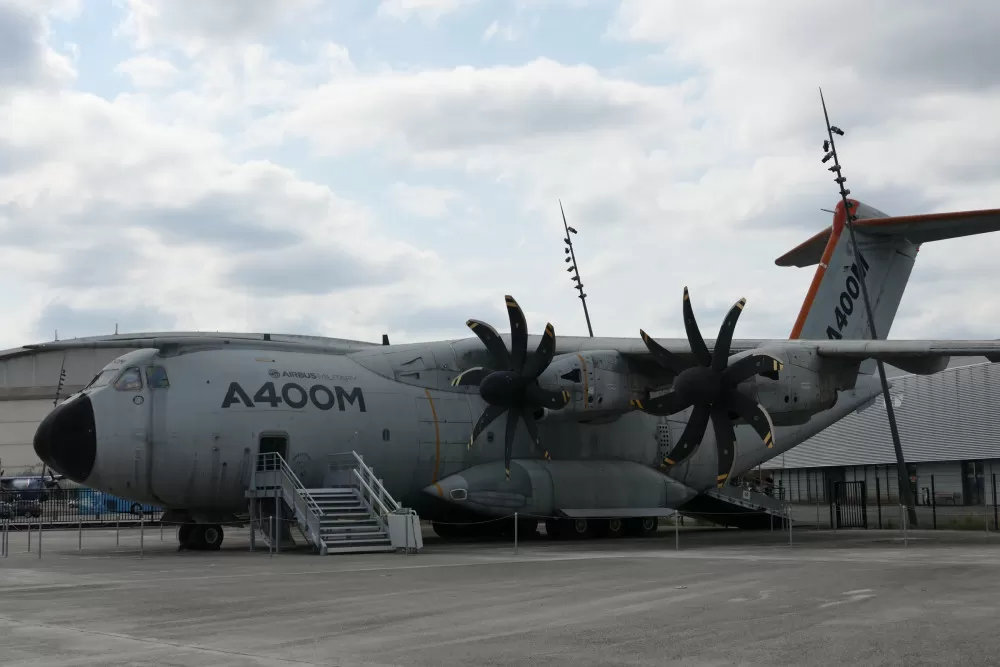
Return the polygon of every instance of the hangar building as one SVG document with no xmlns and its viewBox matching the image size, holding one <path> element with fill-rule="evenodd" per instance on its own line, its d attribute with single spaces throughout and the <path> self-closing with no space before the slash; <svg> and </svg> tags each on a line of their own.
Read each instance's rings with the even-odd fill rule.
<svg viewBox="0 0 1000 667">
<path fill-rule="evenodd" d="M 887 367 L 895 382 L 892 392 L 904 451 L 918 503 L 929 500 L 931 474 L 938 503 L 965 505 L 992 504 L 993 473 L 1000 473 L 1000 364 L 992 364 L 983 359 L 955 358 L 948 369 L 931 376 L 904 375 L 900 370 Z M 894 455 L 882 397 L 861 413 L 852 414 L 789 452 L 764 464 L 792 502 L 826 503 L 830 481 L 867 480 L 870 497 L 876 490 L 876 476 L 883 500 L 890 502 L 898 498 Z M 123 341 L 123 348 L 87 348 L 41 352 L 21 347 L 0 352 L 0 469 L 7 475 L 42 472 L 31 445 L 36 426 L 54 405 L 61 367 L 67 372 L 60 395 L 64 397 L 84 387 L 106 363 L 136 347 Z M 170 332 L 98 336 L 73 340 L 77 342 L 166 337 L 264 338 L 262 334 L 228 333 Z M 288 335 L 269 335 L 269 339 L 335 343 L 335 339 Z"/>
<path fill-rule="evenodd" d="M 1000 366 L 981 358 L 953 358 L 947 369 L 930 376 L 908 375 L 886 366 L 893 385 L 890 390 L 913 493 L 917 505 L 931 505 L 932 487 L 937 505 L 995 505 L 994 488 L 1000 497 L 1000 416 Z M 764 472 L 771 468 L 774 481 L 784 489 L 784 497 L 794 503 L 827 503 L 831 481 L 866 481 L 867 495 L 873 500 L 877 489 L 883 503 L 898 503 L 896 461 L 883 397 L 879 396 L 873 405 L 859 413 L 852 414 L 788 452 L 762 465 Z"/>
</svg>

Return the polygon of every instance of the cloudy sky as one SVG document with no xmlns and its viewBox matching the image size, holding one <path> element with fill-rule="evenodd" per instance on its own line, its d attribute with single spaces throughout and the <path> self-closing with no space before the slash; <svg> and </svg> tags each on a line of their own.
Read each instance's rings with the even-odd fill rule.
<svg viewBox="0 0 1000 667">
<path fill-rule="evenodd" d="M 725 309 L 741 296 L 749 298 L 737 337 L 787 337 L 813 270 L 775 267 L 773 259 L 828 224 L 838 193 L 820 159 L 824 129 L 817 88 L 823 86 L 834 122 L 848 132 L 839 145 L 852 195 L 893 215 L 1000 206 L 1000 41 L 1000 4 L 971 0 L 905 0 L 877 2 L 583 0 L 0 0 L 0 348 L 52 338 L 148 330 L 276 331 L 378 340 L 384 331 L 396 342 L 467 336 L 466 318 L 486 319 L 506 331 L 503 294 L 518 298 L 535 333 L 551 320 L 558 334 L 586 335 L 585 322 L 563 262 L 560 197 L 572 226 L 596 334 L 681 336 L 680 295 L 686 283 L 707 336 L 717 329 Z M 931 244 L 923 249 L 891 337 L 1000 337 L 999 235 Z"/>
</svg>

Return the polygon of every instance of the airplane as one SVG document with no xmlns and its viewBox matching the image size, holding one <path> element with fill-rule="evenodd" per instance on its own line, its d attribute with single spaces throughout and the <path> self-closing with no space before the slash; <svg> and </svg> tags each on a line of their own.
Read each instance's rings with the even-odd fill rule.
<svg viewBox="0 0 1000 667">
<path fill-rule="evenodd" d="M 878 359 L 912 373 L 931 374 L 945 369 L 951 356 L 981 356 L 1000 361 L 1000 341 L 871 340 L 859 293 L 865 280 L 880 338 L 887 336 L 922 243 L 1000 230 L 1000 210 L 891 217 L 856 200 L 845 200 L 854 210 L 859 255 L 855 257 L 845 229 L 847 209 L 839 202 L 830 226 L 775 261 L 780 266 L 818 266 L 788 339 L 733 340 L 743 300 L 734 304 L 714 341 L 702 338 L 686 288 L 681 301 L 687 339 L 657 340 L 642 330 L 639 338 L 560 337 L 549 323 L 540 335 L 529 335 L 523 312 L 513 297 L 505 298 L 512 333 L 501 335 L 487 323 L 470 318 L 471 338 L 400 344 L 321 339 L 292 340 L 270 335 L 121 337 L 107 341 L 63 341 L 25 346 L 39 351 L 97 347 L 134 349 L 107 364 L 85 388 L 65 400 L 41 421 L 32 444 L 41 461 L 71 480 L 132 500 L 165 508 L 164 520 L 185 523 L 178 533 L 182 548 L 219 549 L 223 524 L 246 522 L 248 480 L 258 452 L 279 452 L 308 489 L 321 486 L 332 455 L 354 450 L 373 466 L 390 494 L 432 524 L 439 535 L 484 534 L 483 528 L 455 526 L 467 521 L 495 528 L 517 511 L 532 532 L 542 518 L 550 535 L 563 538 L 579 533 L 650 535 L 665 515 L 797 445 L 846 416 L 874 404 L 881 387 L 870 366 Z"/>
<path fill-rule="evenodd" d="M 0 500 L 8 500 L 18 498 L 27 500 L 34 499 L 43 502 L 48 500 L 51 490 L 59 487 L 58 482 L 64 479 L 63 475 L 23 475 L 5 476 L 4 471 L 0 469 Z"/>
</svg>

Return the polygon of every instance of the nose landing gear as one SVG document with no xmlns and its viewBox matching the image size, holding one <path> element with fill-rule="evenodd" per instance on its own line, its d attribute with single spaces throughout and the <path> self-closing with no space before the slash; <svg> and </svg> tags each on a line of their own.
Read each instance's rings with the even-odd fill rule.
<svg viewBox="0 0 1000 667">
<path fill-rule="evenodd" d="M 179 550 L 189 550 L 212 551 L 220 549 L 224 535 L 222 526 L 215 524 L 206 524 L 186 523 L 181 525 L 178 531 Z"/>
</svg>

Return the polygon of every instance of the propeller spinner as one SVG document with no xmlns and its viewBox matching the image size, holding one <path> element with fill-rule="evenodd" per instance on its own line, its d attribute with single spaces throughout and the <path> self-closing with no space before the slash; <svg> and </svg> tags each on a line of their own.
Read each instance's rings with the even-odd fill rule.
<svg viewBox="0 0 1000 667">
<path fill-rule="evenodd" d="M 490 358 L 490 367 L 476 367 L 465 370 L 452 380 L 452 386 L 478 386 L 480 395 L 487 404 L 473 430 L 469 443 L 470 448 L 479 435 L 495 420 L 506 412 L 505 453 L 506 478 L 510 479 L 510 465 L 513 443 L 519 419 L 523 421 L 531 439 L 547 460 L 551 457 L 540 442 L 533 412 L 541 408 L 560 409 L 569 402 L 569 392 L 544 390 L 538 385 L 537 379 L 552 361 L 555 351 L 555 337 L 553 325 L 548 323 L 533 356 L 527 357 L 527 327 L 523 312 L 512 296 L 506 295 L 505 300 L 511 327 L 511 348 L 509 352 L 496 330 L 487 323 L 473 319 L 468 320 L 467 324 L 487 348 Z"/>
<path fill-rule="evenodd" d="M 735 457 L 736 436 L 729 413 L 734 413 L 757 431 L 768 449 L 774 447 L 773 424 L 767 410 L 737 390 L 740 383 L 758 374 L 777 379 L 777 373 L 784 367 L 781 361 L 767 354 L 752 354 L 729 365 L 728 361 L 735 326 L 746 301 L 742 298 L 731 308 L 722 325 L 713 352 L 709 352 L 693 314 L 686 286 L 683 295 L 684 324 L 691 351 L 696 361 L 695 365 L 688 365 L 678 356 L 665 349 L 640 329 L 640 334 L 648 350 L 660 365 L 673 372 L 675 376 L 673 387 L 663 395 L 644 401 L 633 401 L 633 406 L 649 414 L 668 415 L 695 406 L 679 440 L 663 460 L 663 467 L 678 465 L 693 454 L 704 437 L 710 418 L 714 428 L 718 451 L 717 485 L 721 488 L 729 477 Z"/>
</svg>

